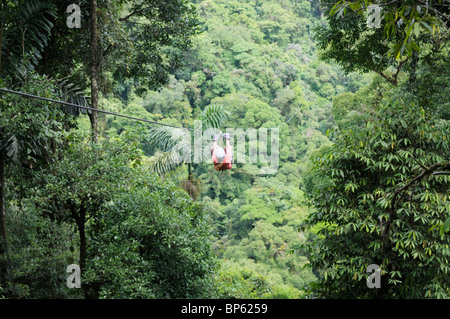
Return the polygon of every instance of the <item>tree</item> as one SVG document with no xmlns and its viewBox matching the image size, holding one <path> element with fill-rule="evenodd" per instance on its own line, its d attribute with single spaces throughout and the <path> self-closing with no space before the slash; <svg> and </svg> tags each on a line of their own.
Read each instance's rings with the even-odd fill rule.
<svg viewBox="0 0 450 319">
<path fill-rule="evenodd" d="M 130 141 L 126 144 L 120 140 L 101 143 L 89 143 L 84 147 L 80 141 L 75 139 L 70 144 L 63 157 L 48 170 L 43 172 L 41 179 L 46 181 L 45 191 L 40 198 L 44 200 L 40 205 L 42 210 L 56 220 L 73 221 L 77 228 L 79 235 L 79 264 L 82 272 L 86 271 L 88 259 L 87 237 L 88 225 L 88 220 L 97 218 L 101 212 L 101 208 L 121 193 L 127 185 L 125 177 L 129 162 L 139 157 L 139 152 L 135 149 L 136 141 Z M 83 290 L 86 297 L 93 297 L 92 287 L 86 284 Z"/>
<path fill-rule="evenodd" d="M 53 25 L 52 21 L 56 16 L 55 8 L 50 2 L 27 1 L 0 1 L 0 46 L 1 50 L 0 59 L 0 78 L 10 80 L 14 83 L 23 82 L 28 72 L 33 70 L 38 63 L 44 48 L 50 40 L 50 36 Z"/>
<path fill-rule="evenodd" d="M 7 185 L 12 178 L 13 184 L 23 177 L 21 193 L 26 189 L 26 182 L 33 174 L 34 170 L 44 168 L 56 159 L 56 150 L 64 146 L 65 130 L 74 127 L 70 117 L 63 113 L 61 109 L 50 103 L 26 99 L 22 97 L 2 93 L 3 97 L 0 102 L 0 197 L 1 201 L 0 210 L 0 224 L 2 239 L 1 248 L 2 258 L 6 257 L 9 264 L 6 224 L 6 210 L 9 202 Z M 49 98 L 55 98 L 54 91 L 56 87 L 55 83 L 44 77 L 34 74 L 25 76 L 25 85 L 22 87 L 30 93 Z M 22 168 L 22 174 L 13 173 L 14 167 Z M 12 272 L 10 264 L 7 271 L 10 277 L 8 281 L 12 282 Z"/>
<path fill-rule="evenodd" d="M 309 283 L 315 281 L 316 279 L 309 268 L 303 268 L 309 262 L 305 256 L 295 251 L 294 247 L 299 247 L 300 243 L 305 241 L 304 235 L 297 232 L 295 228 L 287 225 L 281 226 L 276 226 L 271 224 L 266 221 L 261 220 L 255 223 L 255 227 L 251 230 L 247 237 L 243 238 L 237 245 L 226 245 L 224 249 L 224 260 L 233 262 L 239 265 L 247 267 L 269 278 L 273 285 L 285 284 L 301 291 Z"/>
<path fill-rule="evenodd" d="M 95 109 L 98 104 L 99 92 L 108 93 L 114 90 L 114 81 L 121 81 L 125 79 L 133 79 L 137 87 L 137 93 L 141 94 L 145 92 L 144 87 L 157 88 L 168 82 L 169 75 L 182 65 L 182 54 L 191 44 L 191 38 L 198 33 L 198 23 L 194 6 L 188 1 L 173 0 L 169 1 L 106 1 L 86 0 L 79 3 L 82 14 L 82 28 L 73 30 L 66 26 L 66 19 L 50 19 L 54 25 L 52 34 L 37 67 L 39 71 L 55 78 L 69 79 L 83 90 L 89 88 L 91 92 L 90 105 Z M 72 2 L 68 0 L 62 1 L 47 0 L 45 3 L 63 13 Z M 97 112 L 89 112 L 94 140 L 97 134 Z"/>
<path fill-rule="evenodd" d="M 247 266 L 242 266 L 235 262 L 228 261 L 224 261 L 220 270 L 216 276 L 216 298 L 233 299 L 298 299 L 304 297 L 303 293 L 299 290 L 290 285 L 279 283 L 274 283 L 269 276 L 263 274 Z"/>
<path fill-rule="evenodd" d="M 336 60 L 347 72 L 356 70 L 362 72 L 372 71 L 379 74 L 392 84 L 397 85 L 399 81 L 399 73 L 407 66 L 414 68 L 419 58 L 436 53 L 444 48 L 448 40 L 449 16 L 448 7 L 440 1 L 383 1 L 379 2 L 371 1 L 344 1 L 339 0 L 324 4 L 329 26 L 317 28 L 317 34 L 320 48 L 324 50 L 323 57 L 327 60 Z M 380 21 L 380 27 L 374 27 L 367 23 L 366 14 L 370 5 L 378 6 Z"/>
<path fill-rule="evenodd" d="M 117 195 L 112 203 L 105 205 L 93 219 L 88 232 L 90 246 L 88 250 L 89 258 L 84 276 L 85 282 L 89 282 L 98 286 L 98 297 L 103 298 L 208 298 L 212 292 L 212 277 L 217 267 L 211 244 L 210 234 L 211 224 L 210 218 L 200 204 L 196 204 L 187 194 L 176 185 L 168 180 L 163 181 L 144 166 L 139 166 L 128 173 L 133 180 L 127 184 L 128 190 Z"/>
<path fill-rule="evenodd" d="M 39 179 L 46 182 L 33 201 L 43 215 L 57 222 L 75 226 L 78 233 L 78 262 L 81 268 L 83 293 L 86 298 L 178 298 L 197 297 L 210 291 L 202 288 L 207 286 L 215 266 L 209 239 L 210 223 L 201 206 L 196 204 L 182 191 L 169 181 L 163 181 L 141 164 L 142 151 L 138 148 L 140 137 L 131 132 L 107 141 L 89 142 L 75 138 L 71 139 L 67 151 L 62 152 L 60 160 L 39 174 Z"/>
<path fill-rule="evenodd" d="M 448 216 L 449 164 L 448 121 L 444 121 L 432 114 L 427 114 L 414 96 L 404 87 L 394 90 L 383 90 L 383 100 L 376 104 L 375 112 L 366 120 L 366 126 L 359 131 L 350 129 L 342 130 L 335 138 L 335 143 L 329 151 L 315 160 L 315 174 L 327 178 L 325 185 L 310 196 L 316 210 L 309 217 L 310 225 L 320 226 L 316 238 L 308 245 L 313 268 L 321 272 L 321 279 L 313 290 L 321 296 L 332 298 L 366 298 L 370 297 L 389 298 L 447 298 L 449 291 L 448 270 L 448 238 L 441 230 Z M 366 270 L 371 263 L 381 266 L 381 289 L 369 290 L 365 284 Z"/>
<path fill-rule="evenodd" d="M 134 49 L 128 52 L 128 56 L 125 61 L 121 56 L 114 56 L 121 59 L 120 66 L 124 68 L 113 68 L 114 64 L 109 64 L 112 73 L 118 78 L 139 78 L 141 83 L 157 87 L 167 82 L 169 73 L 177 68 L 180 64 L 179 50 L 185 50 L 190 44 L 190 37 L 197 33 L 195 11 L 188 1 L 163 1 L 153 2 L 129 1 L 129 13 L 116 19 L 110 18 L 109 23 L 123 24 L 122 29 L 115 35 L 128 37 L 128 41 L 118 41 L 112 38 L 107 47 L 102 48 L 99 39 L 99 34 L 97 22 L 97 0 L 90 0 L 91 24 L 91 50 L 90 54 L 91 62 L 91 95 L 92 107 L 96 109 L 98 102 L 98 85 L 101 69 L 102 60 L 112 51 L 116 50 L 118 45 L 120 51 L 127 50 L 125 46 L 120 49 L 120 43 L 131 45 Z M 97 115 L 95 111 L 90 115 L 94 141 L 97 134 Z M 103 9 L 114 10 L 112 3 Z M 115 16 L 110 10 L 109 15 Z M 143 92 L 139 87 L 138 92 Z"/>
<path fill-rule="evenodd" d="M 94 109 L 98 109 L 99 90 L 99 85 L 100 59 L 100 52 L 98 47 L 99 43 L 98 23 L 97 12 L 98 9 L 97 4 L 97 0 L 90 0 L 90 51 L 90 71 L 91 93 L 91 107 Z M 92 138 L 95 143 L 98 137 L 98 115 L 97 111 L 93 110 L 89 115 L 91 123 L 92 129 Z"/>
<path fill-rule="evenodd" d="M 448 59 L 448 12 L 440 1 L 424 3 L 404 1 L 384 1 L 379 4 L 384 15 L 380 28 L 372 28 L 362 16 L 371 1 L 337 1 L 327 7 L 329 27 L 318 29 L 319 44 L 325 51 L 323 58 L 336 60 L 346 71 L 375 72 L 397 88 L 378 82 L 352 95 L 342 95 L 335 98 L 333 109 L 338 125 L 337 134 L 330 136 L 335 143 L 314 160 L 316 176 L 321 179 L 311 196 L 312 204 L 317 210 L 310 216 L 310 225 L 314 225 L 316 236 L 308 246 L 313 267 L 321 273 L 321 279 L 312 289 L 320 295 L 333 298 L 345 297 L 358 298 L 378 297 L 383 298 L 447 298 L 449 290 L 447 238 L 445 234 L 448 217 L 448 178 L 449 172 L 448 141 L 445 135 L 448 130 L 448 121 L 436 98 L 448 95 L 448 90 L 438 88 L 449 80 L 446 71 L 436 80 L 439 71 L 430 65 L 445 66 Z M 365 272 L 369 264 L 381 265 L 381 289 L 369 290 L 365 284 Z"/>
</svg>

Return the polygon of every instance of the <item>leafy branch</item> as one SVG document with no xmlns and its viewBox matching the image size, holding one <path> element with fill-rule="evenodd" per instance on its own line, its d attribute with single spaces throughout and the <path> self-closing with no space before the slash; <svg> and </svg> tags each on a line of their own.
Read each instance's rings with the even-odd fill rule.
<svg viewBox="0 0 450 319">
<path fill-rule="evenodd" d="M 450 162 L 444 162 L 442 163 L 437 163 L 429 167 L 430 168 L 423 169 L 421 173 L 413 178 L 403 186 L 395 190 L 392 197 L 391 202 L 390 210 L 388 219 L 385 224 L 384 230 L 381 235 L 384 241 L 386 241 L 388 237 L 390 226 L 391 225 L 398 201 L 397 201 L 399 194 L 407 190 L 413 185 L 427 176 L 435 173 L 439 169 L 443 168 L 444 169 L 450 169 Z M 450 174 L 450 172 L 445 172 L 446 174 Z"/>
</svg>

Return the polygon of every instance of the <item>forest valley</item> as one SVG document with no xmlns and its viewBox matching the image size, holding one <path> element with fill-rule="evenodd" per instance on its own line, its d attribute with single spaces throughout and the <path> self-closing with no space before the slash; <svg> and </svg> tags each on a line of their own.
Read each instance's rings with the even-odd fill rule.
<svg viewBox="0 0 450 319">
<path fill-rule="evenodd" d="M 450 298 L 450 209 L 449 198 L 450 166 L 450 88 L 449 29 L 450 6 L 447 1 L 241 0 L 80 0 L 76 11 L 71 0 L 0 0 L 0 88 L 88 107 L 89 110 L 0 91 L 0 298 L 14 299 L 77 298 L 242 298 L 246 299 L 353 298 Z M 263 175 L 263 161 L 234 162 L 230 170 L 216 171 L 211 161 L 202 163 L 173 157 L 182 138 L 173 127 L 192 129 L 196 121 L 202 121 L 202 130 L 231 128 L 279 130 L 279 164 L 276 171 Z M 81 289 L 68 287 L 66 267 L 75 264 L 81 268 Z M 367 282 L 369 264 L 380 267 L 380 288 L 369 289 Z M 264 143 L 246 140 L 247 147 L 262 148 Z M 131 118 L 166 124 L 156 125 Z M 126 116 L 107 115 L 99 110 Z"/>
</svg>

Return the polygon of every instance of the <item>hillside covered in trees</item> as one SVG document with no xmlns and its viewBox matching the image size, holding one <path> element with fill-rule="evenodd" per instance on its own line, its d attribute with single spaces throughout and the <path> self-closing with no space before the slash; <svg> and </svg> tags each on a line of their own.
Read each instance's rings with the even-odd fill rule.
<svg viewBox="0 0 450 319">
<path fill-rule="evenodd" d="M 78 9 L 68 10 L 72 1 L 0 1 L 0 89 L 0 126 L 0 298 L 290 298 L 450 298 L 450 206 L 449 202 L 450 148 L 449 143 L 450 113 L 449 6 L 443 1 L 381 1 L 372 13 L 380 13 L 379 26 L 373 26 L 368 6 L 376 1 L 250 0 L 200 0 L 138 1 L 82 0 Z M 236 156 L 231 170 L 215 171 L 209 152 L 210 144 L 203 144 L 207 160 L 197 162 L 192 148 L 198 131 L 210 143 L 209 130 L 225 132 L 229 129 L 258 132 L 259 142 L 244 138 L 245 151 L 267 149 L 277 164 L 274 170 L 267 170 L 267 160 Z M 81 289 L 74 289 L 66 285 L 68 265 L 78 265 L 81 270 Z M 381 288 L 371 289 L 366 285 L 369 264 L 380 266 Z M 261 140 L 261 132 L 269 132 L 271 142 L 276 130 L 279 141 L 277 145 Z M 22 92 L 48 100 L 26 97 L 13 92 Z M 240 141 L 232 135 L 236 152 Z M 49 100 L 67 102 L 62 105 Z"/>
</svg>

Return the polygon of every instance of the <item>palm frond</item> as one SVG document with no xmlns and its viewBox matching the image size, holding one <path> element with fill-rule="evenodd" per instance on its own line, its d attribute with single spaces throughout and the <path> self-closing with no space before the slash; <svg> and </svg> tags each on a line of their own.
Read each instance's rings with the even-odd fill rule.
<svg viewBox="0 0 450 319">
<path fill-rule="evenodd" d="M 151 170 L 162 176 L 173 170 L 182 163 L 191 163 L 192 158 L 192 154 L 197 155 L 194 162 L 202 162 L 203 159 L 210 157 L 210 149 L 204 146 L 200 152 L 193 152 L 191 140 L 192 137 L 188 130 L 162 126 L 155 126 L 149 129 L 147 142 L 160 151 L 151 158 L 149 165 Z M 217 105 L 213 104 L 208 106 L 202 113 L 199 119 L 202 121 L 202 128 L 205 132 L 210 130 L 217 129 L 228 119 L 228 111 L 221 105 Z M 189 193 L 193 188 L 187 188 Z"/>
<path fill-rule="evenodd" d="M 73 78 L 69 77 L 58 79 L 55 80 L 57 85 L 57 92 L 58 97 L 64 101 L 74 104 L 84 106 L 90 107 L 89 97 L 86 96 L 81 84 Z M 64 112 L 70 114 L 78 116 L 81 113 L 85 114 L 88 112 L 92 112 L 86 110 L 75 107 L 69 106 L 64 106 L 63 108 Z"/>
<path fill-rule="evenodd" d="M 156 154 L 149 159 L 149 169 L 160 176 L 163 176 L 168 173 L 172 171 L 182 163 L 178 161 L 174 158 L 173 152 L 157 152 Z"/>
<path fill-rule="evenodd" d="M 204 109 L 200 117 L 199 118 L 202 122 L 202 126 L 203 130 L 205 130 L 211 128 L 217 128 L 217 129 L 225 123 L 228 118 L 229 112 L 221 105 L 215 104 L 211 104 Z"/>
<path fill-rule="evenodd" d="M 0 141 L 0 153 L 2 156 L 5 155 L 13 160 L 16 160 L 20 147 L 19 142 L 16 137 L 15 135 L 14 135 L 9 138 L 2 141 Z"/>
<path fill-rule="evenodd" d="M 149 129 L 149 132 L 147 142 L 157 149 L 158 149 L 164 152 L 169 152 L 178 142 L 174 136 L 178 135 L 174 128 L 165 126 L 154 126 Z"/>
<path fill-rule="evenodd" d="M 56 10 L 54 5 L 48 2 L 29 0 L 20 6 L 10 7 L 12 12 L 5 13 L 6 19 L 5 27 L 3 31 L 2 48 L 2 69 L 16 79 L 22 79 L 24 70 L 32 70 L 41 58 L 41 54 L 48 43 L 53 26 L 52 20 L 56 19 Z"/>
</svg>

